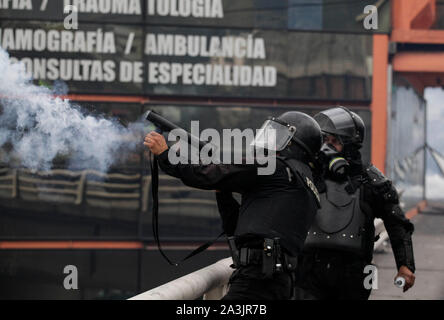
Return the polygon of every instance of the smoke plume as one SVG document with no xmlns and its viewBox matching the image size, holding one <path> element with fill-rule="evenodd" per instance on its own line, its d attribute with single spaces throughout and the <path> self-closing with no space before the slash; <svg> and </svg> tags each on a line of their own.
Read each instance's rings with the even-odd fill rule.
<svg viewBox="0 0 444 320">
<path fill-rule="evenodd" d="M 7 53 L 0 47 L 0 161 L 8 163 L 14 158 L 21 166 L 36 170 L 46 170 L 51 169 L 55 156 L 66 156 L 69 160 L 68 167 L 85 168 L 91 168 L 106 171 L 120 155 L 134 150 L 142 145 L 141 135 L 144 127 L 141 123 L 135 123 L 125 127 L 116 120 L 111 120 L 85 113 L 80 107 L 54 96 L 54 92 L 47 88 L 34 85 L 31 78 L 26 74 L 24 66 L 19 63 L 12 63 Z"/>
</svg>

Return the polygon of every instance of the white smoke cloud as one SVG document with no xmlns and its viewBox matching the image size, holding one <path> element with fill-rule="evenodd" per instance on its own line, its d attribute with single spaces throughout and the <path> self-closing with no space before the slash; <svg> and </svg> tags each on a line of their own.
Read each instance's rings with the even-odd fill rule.
<svg viewBox="0 0 444 320">
<path fill-rule="evenodd" d="M 37 170 L 46 170 L 51 168 L 53 159 L 58 155 L 69 155 L 71 166 L 96 169 L 106 171 L 118 155 L 122 154 L 122 149 L 126 152 L 133 150 L 143 142 L 135 137 L 142 132 L 140 124 L 134 124 L 126 128 L 114 120 L 110 120 L 86 114 L 78 107 L 66 100 L 54 97 L 53 93 L 47 88 L 34 85 L 26 74 L 24 66 L 18 63 L 11 63 L 7 52 L 0 48 L 0 149 L 6 142 L 13 146 L 9 153 L 3 154 L 1 161 L 9 161 L 12 153 L 18 156 L 21 166 Z"/>
<path fill-rule="evenodd" d="M 438 174 L 434 174 L 432 175 L 428 175 L 426 178 L 426 195 L 427 199 L 444 199 L 444 178 L 442 175 Z"/>
<path fill-rule="evenodd" d="M 396 187 L 397 190 L 400 195 L 401 199 L 408 198 L 413 198 L 422 197 L 423 191 L 423 186 L 421 185 L 408 185 L 400 183 Z"/>
</svg>

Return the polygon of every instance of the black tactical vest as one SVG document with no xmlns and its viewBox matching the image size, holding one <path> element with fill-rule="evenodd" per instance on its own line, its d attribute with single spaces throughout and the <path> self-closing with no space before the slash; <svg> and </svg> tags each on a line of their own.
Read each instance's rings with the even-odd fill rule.
<svg viewBox="0 0 444 320">
<path fill-rule="evenodd" d="M 294 160 L 279 159 L 276 163 L 276 170 L 273 175 L 265 176 L 258 176 L 257 184 L 248 191 L 242 194 L 242 200 L 235 235 L 241 238 L 247 235 L 253 235 L 270 238 L 279 237 L 281 245 L 291 254 L 296 255 L 301 251 L 308 231 L 319 207 L 317 190 L 313 183 L 313 179 L 310 168 L 302 162 Z"/>
<path fill-rule="evenodd" d="M 304 250 L 323 249 L 329 249 L 343 251 L 347 251 L 362 256 L 366 254 L 366 247 L 368 230 L 365 229 L 368 221 L 365 211 L 361 207 L 361 199 L 362 187 L 358 188 L 351 194 L 345 190 L 349 182 L 338 182 L 330 180 L 326 180 L 326 192 L 321 193 L 321 207 L 316 216 L 314 222 L 307 235 L 306 241 L 304 245 Z"/>
</svg>

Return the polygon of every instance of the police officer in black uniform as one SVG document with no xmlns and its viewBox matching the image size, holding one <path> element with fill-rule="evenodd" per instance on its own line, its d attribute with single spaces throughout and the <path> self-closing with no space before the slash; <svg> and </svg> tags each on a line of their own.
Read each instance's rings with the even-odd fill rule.
<svg viewBox="0 0 444 320">
<path fill-rule="evenodd" d="M 324 140 L 319 159 L 324 169 L 322 181 L 317 184 L 321 198 L 321 208 L 316 215 L 314 223 L 308 233 L 298 271 L 298 298 L 303 299 L 368 299 L 371 289 L 364 286 L 365 277 L 371 272 L 364 273 L 365 266 L 371 264 L 375 237 L 374 218 L 381 218 L 389 235 L 398 271 L 397 277 L 403 277 L 406 281 L 404 292 L 413 286 L 415 278 L 414 274 L 415 270 L 411 236 L 414 228 L 412 224 L 405 216 L 399 205 L 398 194 L 391 182 L 375 166 L 362 164 L 360 149 L 363 141 L 365 128 L 364 123 L 358 115 L 343 107 L 335 107 L 319 113 L 314 117 L 319 123 L 323 133 Z"/>
<path fill-rule="evenodd" d="M 224 299 L 228 300 L 265 299 L 290 299 L 293 292 L 293 277 L 298 255 L 301 251 L 306 236 L 319 206 L 319 195 L 313 183 L 312 171 L 310 165 L 322 144 L 321 128 L 313 118 L 303 113 L 291 111 L 266 121 L 262 127 L 262 134 L 257 134 L 253 144 L 277 152 L 276 169 L 272 175 L 258 175 L 258 165 L 214 164 L 202 165 L 182 164 L 172 165 L 168 159 L 168 149 L 164 137 L 154 132 L 147 135 L 144 144 L 149 147 L 152 153 L 158 156 L 160 166 L 165 173 L 181 179 L 184 184 L 193 187 L 210 190 L 219 190 L 217 202 L 235 214 L 223 217 L 223 224 L 229 240 L 235 270 L 230 280 L 229 290 Z M 268 142 L 266 133 L 272 131 L 276 133 L 274 149 Z M 240 193 L 242 197 L 240 205 L 231 197 L 231 192 Z"/>
</svg>

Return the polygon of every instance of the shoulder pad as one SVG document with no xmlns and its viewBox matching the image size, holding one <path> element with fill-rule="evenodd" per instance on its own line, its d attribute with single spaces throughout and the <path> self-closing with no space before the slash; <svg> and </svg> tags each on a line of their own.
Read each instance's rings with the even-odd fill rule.
<svg viewBox="0 0 444 320">
<path fill-rule="evenodd" d="M 300 161 L 293 159 L 288 159 L 279 157 L 278 159 L 282 160 L 289 169 L 290 169 L 294 176 L 299 178 L 307 189 L 310 190 L 316 200 L 319 208 L 320 206 L 320 198 L 318 190 L 315 185 L 313 181 L 313 176 L 311 170 L 308 165 L 305 164 Z"/>
<path fill-rule="evenodd" d="M 382 187 L 388 183 L 390 183 L 390 182 L 379 169 L 374 166 L 375 165 L 370 164 L 369 166 L 365 168 L 365 170 L 368 180 L 369 184 L 375 187 Z"/>
<path fill-rule="evenodd" d="M 394 203 L 398 203 L 399 200 L 397 191 L 390 180 L 372 164 L 365 169 L 369 184 L 376 194 L 382 197 L 386 201 Z"/>
</svg>

